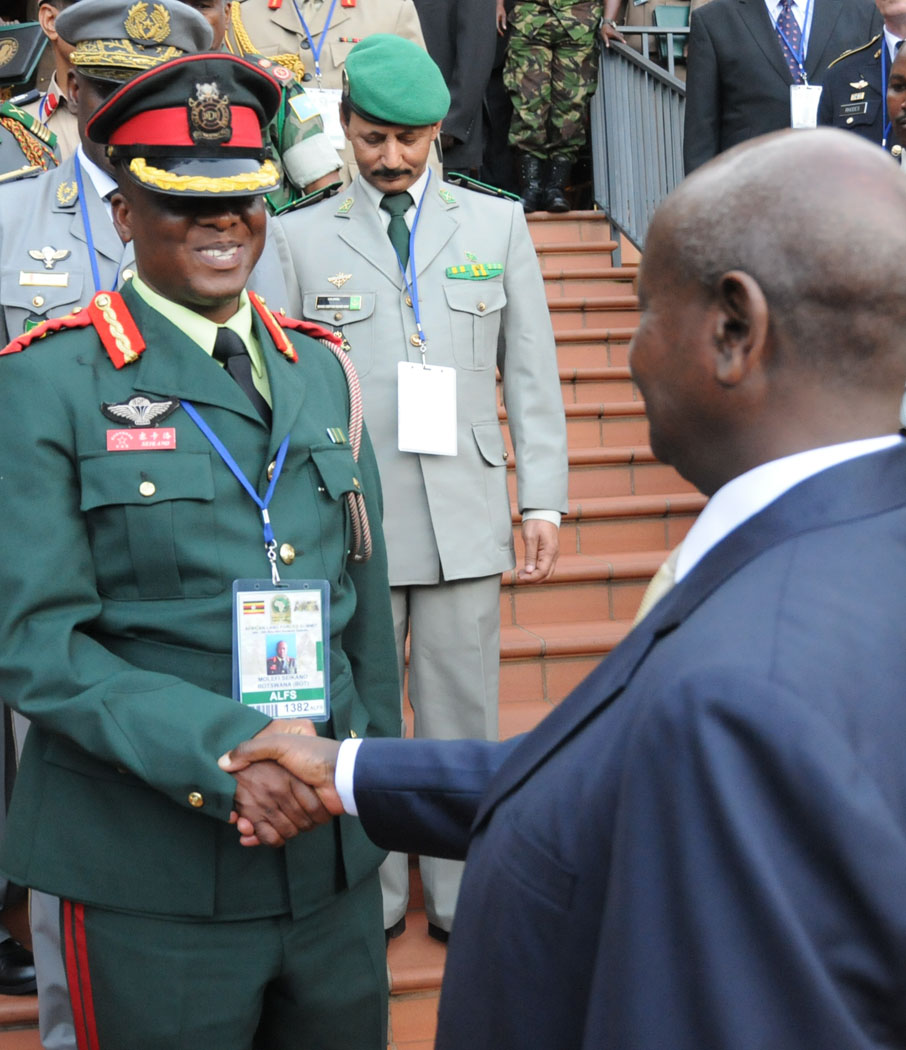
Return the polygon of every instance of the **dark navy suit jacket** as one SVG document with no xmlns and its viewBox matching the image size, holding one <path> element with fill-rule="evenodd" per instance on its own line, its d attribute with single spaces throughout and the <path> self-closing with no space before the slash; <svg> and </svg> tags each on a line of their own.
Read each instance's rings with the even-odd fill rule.
<svg viewBox="0 0 906 1050">
<path fill-rule="evenodd" d="M 448 953 L 436 1050 L 863 1050 L 906 1046 L 906 451 L 900 447 L 841 464 L 798 485 L 723 540 L 535 731 L 511 743 L 366 740 L 357 755 L 355 795 L 366 830 L 383 847 L 469 856 Z"/>
<path fill-rule="evenodd" d="M 790 86 L 793 81 L 764 0 L 714 0 L 696 10 L 691 17 L 687 68 L 684 131 L 684 165 L 687 174 L 719 153 L 753 137 L 790 126 Z M 814 9 L 805 62 L 809 83 L 821 84 L 829 64 L 846 50 L 860 46 L 881 29 L 881 18 L 872 0 L 812 0 Z"/>
</svg>

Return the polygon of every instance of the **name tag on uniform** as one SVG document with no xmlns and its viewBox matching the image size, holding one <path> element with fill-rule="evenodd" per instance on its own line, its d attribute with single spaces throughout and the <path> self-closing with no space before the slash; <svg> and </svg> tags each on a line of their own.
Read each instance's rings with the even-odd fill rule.
<svg viewBox="0 0 906 1050">
<path fill-rule="evenodd" d="M 822 89 L 821 85 L 794 84 L 790 86 L 791 127 L 797 129 L 816 128 L 818 110 Z"/>
<path fill-rule="evenodd" d="M 306 88 L 306 94 L 317 108 L 324 125 L 324 131 L 328 136 L 332 146 L 339 152 L 343 149 L 347 141 L 340 122 L 340 114 L 339 107 L 342 93 L 340 89 Z"/>
<path fill-rule="evenodd" d="M 398 446 L 400 451 L 428 454 L 456 456 L 457 452 L 456 401 L 456 373 L 454 368 L 442 366 L 427 366 L 420 363 L 398 362 Z"/>
<path fill-rule="evenodd" d="M 107 451 L 113 452 L 120 451 L 149 450 L 168 450 L 176 448 L 176 428 L 161 428 L 139 429 L 130 428 L 111 430 L 106 431 Z"/>
<path fill-rule="evenodd" d="M 319 310 L 337 310 L 360 311 L 362 308 L 362 295 L 318 295 L 316 298 L 315 308 Z"/>
</svg>

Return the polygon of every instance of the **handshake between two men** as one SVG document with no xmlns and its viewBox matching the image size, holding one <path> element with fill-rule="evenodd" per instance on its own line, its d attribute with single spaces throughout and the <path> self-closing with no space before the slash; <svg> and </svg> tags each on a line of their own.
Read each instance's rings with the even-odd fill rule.
<svg viewBox="0 0 906 1050">
<path fill-rule="evenodd" d="M 236 825 L 243 845 L 281 846 L 299 832 L 313 829 L 345 811 L 334 785 L 334 774 L 340 745 L 337 741 L 318 737 L 312 722 L 304 718 L 273 722 L 254 737 L 241 743 L 219 759 L 220 767 L 233 775 L 237 783 L 232 820 Z"/>
</svg>

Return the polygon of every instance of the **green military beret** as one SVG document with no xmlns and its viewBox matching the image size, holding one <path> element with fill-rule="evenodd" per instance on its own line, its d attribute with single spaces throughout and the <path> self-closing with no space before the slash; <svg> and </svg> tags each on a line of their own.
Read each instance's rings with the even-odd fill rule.
<svg viewBox="0 0 906 1050">
<path fill-rule="evenodd" d="M 411 41 L 392 34 L 373 34 L 356 44 L 346 57 L 343 96 L 353 111 L 369 121 L 384 124 L 422 126 L 436 123 L 445 117 L 450 105 L 450 95 L 440 69 L 424 49 Z"/>
<path fill-rule="evenodd" d="M 211 27 L 200 13 L 180 0 L 137 0 L 129 5 L 118 0 L 79 0 L 57 16 L 55 27 L 61 38 L 75 47 L 69 60 L 79 72 L 96 79 L 123 81 L 137 73 L 183 55 L 209 49 L 214 36 Z"/>
<path fill-rule="evenodd" d="M 106 144 L 110 159 L 121 162 L 131 179 L 151 190 L 176 196 L 247 196 L 269 192 L 280 184 L 280 174 L 270 157 L 262 129 L 273 119 L 281 102 L 282 90 L 278 82 L 258 65 L 224 52 L 185 55 L 136 76 L 121 86 L 90 116 L 85 129 L 90 140 Z"/>
</svg>

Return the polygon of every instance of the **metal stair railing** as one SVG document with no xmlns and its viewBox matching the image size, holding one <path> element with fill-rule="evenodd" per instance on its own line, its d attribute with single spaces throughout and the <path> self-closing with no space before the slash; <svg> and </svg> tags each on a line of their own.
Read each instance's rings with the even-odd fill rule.
<svg viewBox="0 0 906 1050">
<path fill-rule="evenodd" d="M 617 241 L 621 232 L 641 250 L 654 209 L 683 178 L 682 135 L 686 85 L 673 72 L 673 38 L 686 36 L 689 29 L 621 26 L 620 30 L 625 34 L 666 37 L 668 71 L 626 45 L 615 42 L 600 55 L 598 85 L 591 104 L 591 132 L 595 202 L 608 216 Z"/>
</svg>

